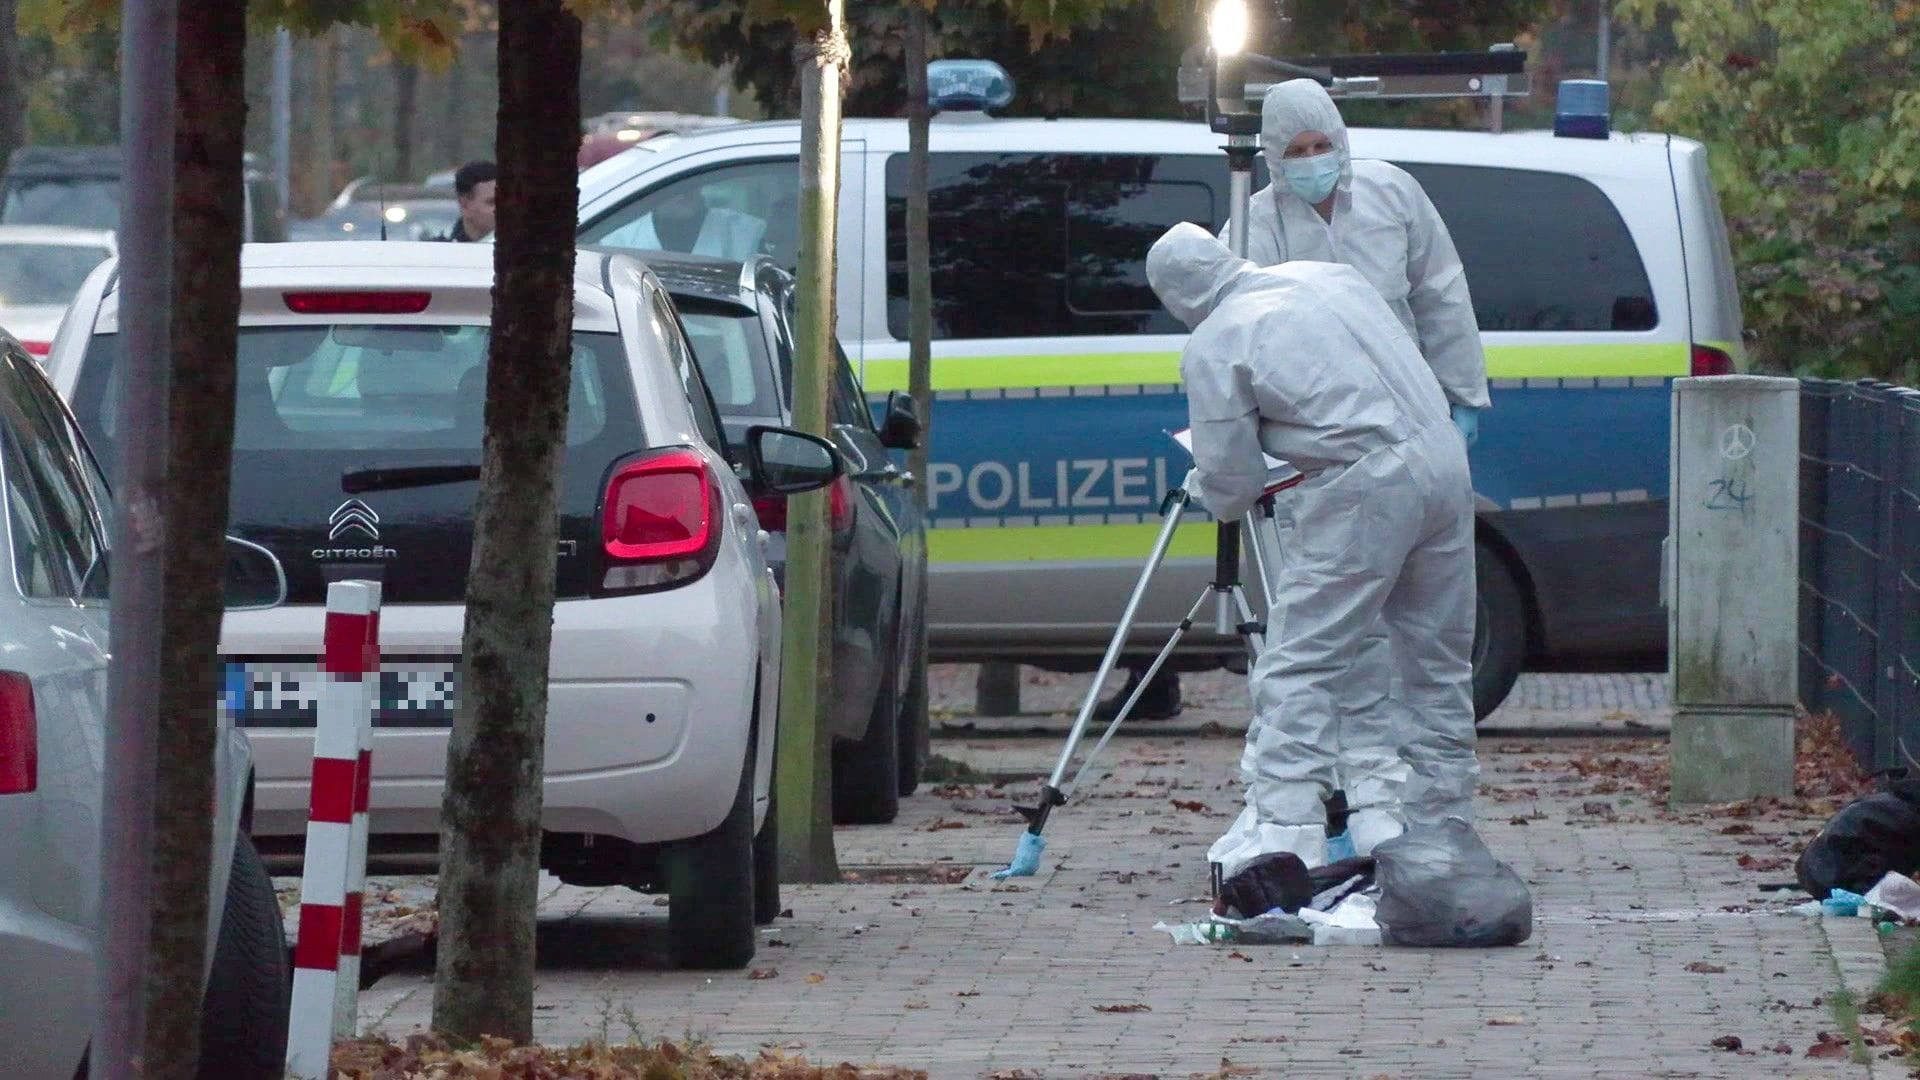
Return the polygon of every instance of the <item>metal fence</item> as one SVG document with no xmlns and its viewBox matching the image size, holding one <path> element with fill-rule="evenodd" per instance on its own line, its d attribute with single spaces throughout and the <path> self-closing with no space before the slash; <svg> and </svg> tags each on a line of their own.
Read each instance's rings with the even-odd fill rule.
<svg viewBox="0 0 1920 1080">
<path fill-rule="evenodd" d="M 1801 401 L 1800 648 L 1799 692 L 1808 709 L 1838 714 L 1853 752 L 1871 770 L 1912 767 L 1920 756 L 1920 391 L 1881 383 L 1803 380 Z"/>
</svg>

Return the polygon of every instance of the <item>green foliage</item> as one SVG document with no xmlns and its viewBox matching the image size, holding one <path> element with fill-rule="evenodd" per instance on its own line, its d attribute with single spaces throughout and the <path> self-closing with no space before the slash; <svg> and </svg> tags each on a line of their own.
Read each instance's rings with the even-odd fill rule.
<svg viewBox="0 0 1920 1080">
<path fill-rule="evenodd" d="M 1653 111 L 1656 125 L 1706 142 L 1731 232 L 1749 332 L 1757 361 L 1770 368 L 1833 375 L 1864 375 L 1911 383 L 1920 373 L 1920 205 L 1920 1 L 1899 0 L 1623 0 L 1622 12 L 1646 25 L 1667 16 L 1684 59 L 1662 71 L 1663 98 Z"/>
</svg>

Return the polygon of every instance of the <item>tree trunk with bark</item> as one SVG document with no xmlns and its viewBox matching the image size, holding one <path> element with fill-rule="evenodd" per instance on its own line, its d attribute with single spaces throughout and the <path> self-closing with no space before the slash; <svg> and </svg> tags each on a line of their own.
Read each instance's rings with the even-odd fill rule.
<svg viewBox="0 0 1920 1080">
<path fill-rule="evenodd" d="M 909 169 L 906 218 L 907 266 L 909 300 L 909 389 L 921 417 L 922 439 L 910 455 L 910 468 L 917 482 L 915 489 L 923 519 L 928 511 L 929 443 L 932 426 L 931 350 L 932 302 L 930 266 L 929 199 L 931 110 L 928 83 L 929 13 L 917 3 L 909 3 L 907 12 L 905 56 L 909 137 Z"/>
<path fill-rule="evenodd" d="M 485 410 L 485 438 L 466 606 L 462 699 L 448 749 L 442 816 L 439 938 L 432 1026 L 460 1041 L 491 1035 L 526 1043 L 532 1036 L 536 895 L 541 837 L 543 757 L 558 531 L 557 481 L 562 460 L 570 380 L 582 27 L 563 0 L 521 0 L 501 6 L 499 36 L 498 164 L 500 173 L 493 309 Z"/>
<path fill-rule="evenodd" d="M 789 498 L 781 708 L 777 739 L 776 782 L 782 881 L 836 883 L 839 879 L 832 832 L 831 779 L 831 731 L 826 723 L 832 682 L 831 538 L 828 529 L 828 493 L 823 490 Z M 796 428 L 823 437 L 829 434 L 828 406 L 833 364 L 835 253 L 839 177 L 842 80 L 850 58 L 841 0 L 825 0 L 826 24 L 802 46 L 800 61 L 802 110 L 793 408 Z"/>
<path fill-rule="evenodd" d="M 26 104 L 24 74 L 21 67 L 16 25 L 17 0 L 0 0 L 0 166 L 4 166 L 12 151 L 22 144 Z"/>
<path fill-rule="evenodd" d="M 159 633 L 163 670 L 158 709 L 158 745 L 164 749 L 155 787 L 150 946 L 147 973 L 145 1077 L 194 1077 L 200 1026 L 200 995 L 182 988 L 198 988 L 204 979 L 211 863 L 232 853 L 211 850 L 211 808 L 214 803 L 218 643 L 224 609 L 224 536 L 228 524 L 244 208 L 242 172 L 245 141 L 245 0 L 197 0 L 179 5 L 176 57 L 171 344 L 164 512 L 165 549 Z"/>
<path fill-rule="evenodd" d="M 418 95 L 419 69 L 415 64 L 400 57 L 394 57 L 395 96 L 393 138 L 394 159 L 392 180 L 410 182 L 414 180 L 415 120 Z"/>
</svg>

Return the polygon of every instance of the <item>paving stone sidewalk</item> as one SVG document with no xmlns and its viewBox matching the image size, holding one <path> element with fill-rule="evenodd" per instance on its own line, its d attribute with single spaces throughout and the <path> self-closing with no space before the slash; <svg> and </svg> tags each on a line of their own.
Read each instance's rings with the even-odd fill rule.
<svg viewBox="0 0 1920 1080">
<path fill-rule="evenodd" d="M 1505 703 L 1481 724 L 1482 733 L 1521 735 L 1666 732 L 1671 717 L 1665 673 L 1532 673 L 1522 675 Z M 936 729 L 946 735 L 1064 736 L 1086 695 L 1091 675 L 1061 674 L 1023 666 L 1020 715 L 1008 717 L 975 716 L 977 665 L 943 664 L 931 668 L 930 690 Z M 1184 711 L 1178 718 L 1159 722 L 1135 722 L 1124 726 L 1121 735 L 1201 734 L 1210 728 L 1245 731 L 1249 710 L 1245 675 L 1219 670 L 1181 676 Z M 1125 672 L 1110 676 L 1102 695 L 1118 691 L 1124 683 Z"/>
<path fill-rule="evenodd" d="M 1882 974 L 1881 946 L 1865 920 L 1810 920 L 1785 912 L 1794 897 L 1759 886 L 1791 879 L 1791 853 L 1817 823 L 1791 814 L 1667 813 L 1631 788 L 1664 747 L 1657 739 L 1486 739 L 1481 832 L 1533 888 L 1536 933 L 1523 947 L 1486 951 L 1175 945 L 1153 923 L 1203 916 L 1205 884 L 1204 850 L 1237 808 L 1237 737 L 1171 736 L 1115 743 L 1098 787 L 1054 817 L 1041 876 L 1001 885 L 985 875 L 1010 855 L 1019 829 L 1009 806 L 1030 796 L 1057 747 L 1040 739 L 942 740 L 935 749 L 1000 781 L 947 785 L 907 800 L 898 824 L 839 832 L 840 861 L 861 883 L 786 889 L 793 913 L 765 936 L 753 973 L 675 973 L 664 965 L 664 909 L 625 890 L 546 887 L 535 1034 L 543 1042 L 695 1035 L 730 1053 L 780 1047 L 815 1059 L 922 1066 L 934 1077 L 1159 1075 L 1422 1077 L 1591 1076 L 1611 1077 L 1902 1076 L 1901 1061 L 1808 1058 L 1822 1031 L 1838 1031 L 1828 1001 L 1844 987 L 1863 997 Z M 430 973 L 392 974 L 361 996 L 362 1028 L 401 1035 L 423 1028 L 430 1016 Z M 1726 1035 L 1739 1039 L 1739 1052 L 1714 1047 Z"/>
</svg>

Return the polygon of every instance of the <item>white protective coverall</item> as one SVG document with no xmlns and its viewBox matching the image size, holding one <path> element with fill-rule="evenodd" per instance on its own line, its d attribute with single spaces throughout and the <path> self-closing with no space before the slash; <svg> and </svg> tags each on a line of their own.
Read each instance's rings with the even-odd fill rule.
<svg viewBox="0 0 1920 1080">
<path fill-rule="evenodd" d="M 1334 789 L 1342 739 L 1372 752 L 1343 762 L 1350 806 L 1397 815 L 1402 798 L 1410 815 L 1423 820 L 1467 813 L 1476 779 L 1470 657 L 1475 615 L 1473 497 L 1464 441 L 1449 419 L 1446 399 L 1409 335 L 1365 277 L 1345 265 L 1299 262 L 1263 269 L 1235 257 L 1209 232 L 1185 223 L 1169 231 L 1148 254 L 1148 280 L 1169 312 L 1194 329 L 1181 358 L 1196 462 L 1190 492 L 1221 521 L 1241 518 L 1265 491 L 1267 453 L 1309 475 L 1293 492 L 1299 539 L 1280 570 L 1264 651 L 1250 673 L 1255 714 L 1242 762 L 1247 804 L 1239 822 L 1208 853 L 1230 876 L 1256 855 L 1290 850 L 1311 866 L 1325 862 L 1325 797 Z M 1385 649 L 1361 647 L 1382 626 L 1411 645 L 1399 655 L 1400 697 L 1389 695 L 1394 665 Z"/>
<path fill-rule="evenodd" d="M 1482 410 L 1489 405 L 1485 358 L 1464 270 L 1445 224 L 1418 182 L 1401 168 L 1382 160 L 1352 160 L 1346 125 L 1324 87 L 1310 79 L 1293 79 L 1270 88 L 1263 101 L 1262 142 L 1270 175 L 1279 178 L 1286 149 L 1303 131 L 1325 133 L 1343 163 L 1330 221 L 1283 184 L 1273 182 L 1251 197 L 1247 257 L 1261 267 L 1298 259 L 1341 263 L 1357 269 L 1375 288 L 1417 344 L 1451 404 Z"/>
</svg>

